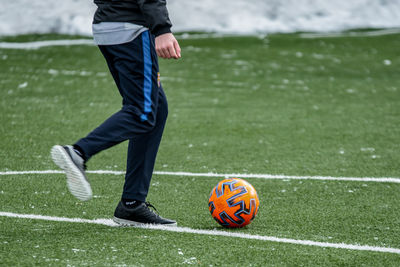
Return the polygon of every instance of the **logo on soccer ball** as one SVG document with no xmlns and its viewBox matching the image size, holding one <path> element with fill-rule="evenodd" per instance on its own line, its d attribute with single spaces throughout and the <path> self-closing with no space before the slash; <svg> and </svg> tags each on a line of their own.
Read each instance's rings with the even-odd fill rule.
<svg viewBox="0 0 400 267">
<path fill-rule="evenodd" d="M 255 217 L 258 211 L 259 201 L 256 191 L 252 185 L 243 179 L 235 178 L 221 180 L 212 190 L 209 199 L 209 210 L 213 218 L 221 225 L 225 227 L 232 228 L 242 227 L 250 223 Z"/>
</svg>

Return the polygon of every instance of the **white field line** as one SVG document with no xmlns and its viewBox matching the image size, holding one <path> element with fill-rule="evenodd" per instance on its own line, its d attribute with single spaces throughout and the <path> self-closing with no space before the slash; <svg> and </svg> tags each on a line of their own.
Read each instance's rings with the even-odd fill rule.
<svg viewBox="0 0 400 267">
<path fill-rule="evenodd" d="M 398 34 L 400 33 L 400 28 L 394 28 L 390 29 L 386 29 L 366 31 L 357 31 L 339 32 L 317 33 L 319 32 L 302 33 L 298 34 L 298 37 L 303 38 L 307 38 L 311 39 L 316 38 L 325 38 L 348 37 L 371 37 Z M 262 39 L 269 35 L 275 33 L 243 34 L 221 33 L 199 33 L 195 34 L 183 33 L 176 36 L 179 39 L 199 39 L 218 38 L 241 37 L 256 37 Z"/>
<path fill-rule="evenodd" d="M 0 48 L 7 49 L 27 49 L 25 50 L 34 49 L 38 49 L 43 47 L 60 46 L 82 45 L 95 45 L 93 39 L 73 39 L 69 40 L 50 40 L 46 41 L 24 42 L 0 42 Z"/>
<path fill-rule="evenodd" d="M 400 33 L 400 29 L 399 28 L 395 28 L 393 29 L 386 29 L 369 31 L 359 32 L 348 32 L 318 33 L 305 33 L 299 34 L 299 37 L 302 38 L 314 39 L 315 38 L 327 38 L 348 37 L 371 37 L 389 35 L 395 34 L 399 34 Z"/>
<path fill-rule="evenodd" d="M 64 39 L 62 40 L 48 40 L 44 41 L 22 42 L 0 42 L 0 49 L 22 49 L 26 50 L 44 48 L 42 47 L 62 46 L 85 45 L 95 45 L 94 40 L 92 39 Z M 229 34 L 209 33 L 199 34 L 190 34 L 185 33 L 176 35 L 177 39 L 196 39 L 215 38 L 234 37 L 257 36 L 255 35 L 251 35 Z M 256 35 L 259 37 L 262 37 L 266 35 Z"/>
<path fill-rule="evenodd" d="M 392 183 L 400 183 L 400 178 L 388 177 L 342 177 L 320 176 L 294 176 L 282 175 L 260 174 L 247 174 L 235 173 L 231 174 L 213 173 L 203 173 L 179 172 L 155 171 L 154 174 L 157 175 L 175 176 L 198 177 L 212 177 L 227 178 L 231 177 L 244 178 L 250 178 L 270 180 L 278 179 L 281 180 L 311 180 L 334 181 L 350 181 L 369 182 Z M 6 171 L 0 172 L 0 176 L 11 175 L 43 174 L 61 174 L 65 172 L 56 170 L 45 170 L 41 171 L 37 170 L 33 170 L 31 171 Z M 87 173 L 99 174 L 122 175 L 126 173 L 123 171 L 99 170 L 95 170 L 91 171 L 87 171 Z"/>
<path fill-rule="evenodd" d="M 230 33 L 192 33 L 194 34 L 188 33 L 184 33 L 180 34 L 177 34 L 176 37 L 178 40 L 181 39 L 213 39 L 220 38 L 239 37 L 254 37 L 263 38 L 267 35 L 265 34 L 244 34 L 236 33 L 238 34 Z"/>
<path fill-rule="evenodd" d="M 45 47 L 62 46 L 85 45 L 95 45 L 94 40 L 92 39 L 65 39 L 63 40 L 48 40 L 44 41 L 22 42 L 0 42 L 0 49 L 19 49 L 28 50 L 37 49 Z M 254 36 L 256 35 L 235 35 L 211 33 L 199 34 L 185 34 L 177 35 L 177 39 L 199 39 L 214 38 L 233 37 Z"/>
<path fill-rule="evenodd" d="M 218 230 L 208 230 L 194 229 L 186 227 L 172 227 L 151 225 L 141 227 L 142 228 L 152 230 L 158 230 L 171 232 L 184 233 L 203 235 L 219 236 L 237 238 L 256 240 L 290 244 L 299 245 L 313 246 L 327 248 L 333 248 L 366 251 L 400 254 L 400 249 L 396 248 L 361 245 L 356 244 L 334 243 L 320 242 L 308 240 L 301 240 L 286 238 L 282 238 L 270 236 L 255 235 L 240 233 L 236 233 Z M 118 225 L 109 219 L 97 219 L 93 220 L 77 218 L 71 218 L 47 216 L 30 214 L 20 214 L 8 212 L 0 212 L 0 216 L 5 217 L 28 219 L 51 221 L 62 222 L 79 223 L 96 224 L 110 226 L 114 227 Z"/>
</svg>

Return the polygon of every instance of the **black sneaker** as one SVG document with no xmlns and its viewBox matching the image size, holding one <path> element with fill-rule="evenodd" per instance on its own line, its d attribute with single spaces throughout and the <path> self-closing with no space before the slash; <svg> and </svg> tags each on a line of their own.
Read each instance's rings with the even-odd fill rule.
<svg viewBox="0 0 400 267">
<path fill-rule="evenodd" d="M 167 226 L 177 226 L 177 222 L 173 220 L 163 218 L 149 208 L 150 207 L 154 208 L 150 203 L 146 202 L 141 203 L 137 207 L 133 208 L 128 208 L 120 201 L 115 211 L 113 221 L 122 226 L 143 226 L 147 224 L 153 224 Z"/>
<path fill-rule="evenodd" d="M 51 150 L 51 157 L 55 164 L 65 171 L 67 178 L 67 183 L 70 193 L 80 200 L 85 201 L 89 200 L 92 196 L 92 192 L 91 187 L 89 183 L 86 178 L 85 171 L 85 162 L 83 158 L 75 152 L 72 146 L 66 146 L 54 145 Z"/>
</svg>

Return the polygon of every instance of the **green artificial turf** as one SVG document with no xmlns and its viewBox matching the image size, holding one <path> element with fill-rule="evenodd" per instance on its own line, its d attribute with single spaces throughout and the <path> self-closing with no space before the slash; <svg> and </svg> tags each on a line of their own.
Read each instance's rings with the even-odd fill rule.
<svg viewBox="0 0 400 267">
<path fill-rule="evenodd" d="M 292 34 L 261 37 L 238 37 L 191 39 L 181 39 L 182 60 L 160 60 L 161 79 L 169 101 L 169 116 L 157 160 L 156 171 L 278 174 L 308 176 L 379 177 L 400 177 L 399 127 L 400 109 L 400 35 L 385 36 L 307 39 Z M 204 266 L 399 266 L 400 255 L 396 254 L 317 247 L 213 236 L 204 236 L 128 228 L 112 228 L 104 226 L 0 217 L 1 263 L 7 266 L 19 265 L 122 266 L 171 266 L 193 264 Z M 120 108 L 121 99 L 99 51 L 95 46 L 69 46 L 24 50 L 0 49 L 0 171 L 52 170 L 56 168 L 48 155 L 53 144 L 70 144 L 81 138 Z M 354 181 L 278 180 L 247 179 L 256 189 L 260 198 L 260 211 L 253 223 L 246 228 L 226 231 L 325 242 L 400 248 L 400 185 L 395 183 L 358 182 Z M 79 202 L 68 193 L 63 175 L 59 174 L 0 175 L 0 211 L 86 219 L 111 218 L 122 191 L 123 175 L 88 174 L 95 197 L 90 202 Z M 176 219 L 179 226 L 209 230 L 214 229 L 223 230 L 210 216 L 207 205 L 209 192 L 221 178 L 210 178 L 154 175 L 148 200 L 154 204 L 163 216 Z M 123 143 L 93 157 L 88 164 L 89 170 L 125 170 L 127 144 Z M 4 37 L 0 41 L 26 41 L 64 39 L 69 37 L 56 35 Z"/>
</svg>

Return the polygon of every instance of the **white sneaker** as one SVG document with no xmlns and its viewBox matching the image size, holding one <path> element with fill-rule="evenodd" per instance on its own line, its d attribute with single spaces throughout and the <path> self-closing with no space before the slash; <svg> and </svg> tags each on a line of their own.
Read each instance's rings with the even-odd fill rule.
<svg viewBox="0 0 400 267">
<path fill-rule="evenodd" d="M 54 145 L 51 150 L 51 157 L 55 164 L 65 171 L 67 179 L 67 184 L 70 192 L 74 196 L 80 200 L 85 201 L 89 200 L 92 196 L 92 192 L 91 187 L 86 177 L 85 172 L 86 166 L 83 158 L 76 153 L 72 146 L 66 146 Z"/>
</svg>

